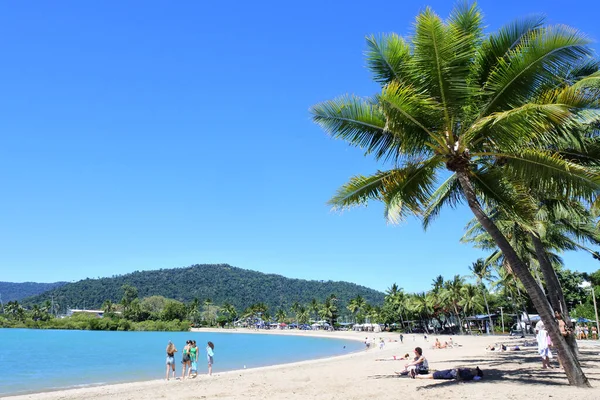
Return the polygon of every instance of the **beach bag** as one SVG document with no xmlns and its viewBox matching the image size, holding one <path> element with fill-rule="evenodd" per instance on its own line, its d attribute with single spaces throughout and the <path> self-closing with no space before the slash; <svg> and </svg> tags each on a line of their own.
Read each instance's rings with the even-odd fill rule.
<svg viewBox="0 0 600 400">
<path fill-rule="evenodd" d="M 196 361 L 192 361 L 191 365 L 191 369 L 194 371 L 197 371 L 197 363 Z"/>
</svg>

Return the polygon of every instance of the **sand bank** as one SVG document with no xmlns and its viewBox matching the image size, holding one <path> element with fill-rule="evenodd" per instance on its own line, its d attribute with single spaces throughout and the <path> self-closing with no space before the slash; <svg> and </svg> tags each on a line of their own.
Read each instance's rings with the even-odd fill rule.
<svg viewBox="0 0 600 400">
<path fill-rule="evenodd" d="M 461 336 L 452 337 L 462 346 L 449 349 L 430 350 L 434 336 L 426 343 L 422 335 L 404 335 L 404 344 L 397 342 L 398 334 L 387 333 L 284 331 L 257 331 L 240 329 L 231 333 L 279 334 L 328 337 L 364 341 L 365 336 L 385 339 L 385 347 L 381 351 L 377 345 L 368 350 L 333 358 L 231 372 L 219 372 L 217 358 L 212 378 L 202 374 L 195 379 L 183 381 L 168 381 L 160 380 L 83 388 L 9 397 L 13 400 L 22 399 L 51 400 L 76 399 L 180 399 L 188 398 L 249 399 L 255 398 L 268 399 L 377 399 L 390 398 L 413 399 L 501 399 L 590 398 L 600 398 L 600 381 L 599 363 L 600 342 L 581 342 L 581 363 L 594 389 L 579 389 L 568 386 L 564 373 L 559 369 L 543 370 L 534 347 L 518 352 L 486 352 L 485 347 L 492 342 L 518 343 L 519 339 Z M 478 382 L 462 382 L 430 380 L 413 380 L 406 377 L 399 377 L 393 372 L 403 369 L 404 361 L 375 361 L 382 358 L 389 359 L 411 351 L 416 346 L 422 347 L 432 369 L 443 369 L 461 366 L 479 366 L 485 373 L 484 379 Z M 157 366 L 157 377 L 163 376 L 165 367 Z M 440 336 L 442 342 L 448 338 Z"/>
</svg>

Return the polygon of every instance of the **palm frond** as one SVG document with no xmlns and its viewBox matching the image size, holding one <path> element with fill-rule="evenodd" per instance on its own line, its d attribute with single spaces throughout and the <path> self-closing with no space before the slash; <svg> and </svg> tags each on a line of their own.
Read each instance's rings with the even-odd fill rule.
<svg viewBox="0 0 600 400">
<path fill-rule="evenodd" d="M 354 146 L 364 149 L 366 154 L 374 154 L 377 159 L 393 157 L 398 157 L 398 144 L 396 138 L 385 129 L 385 117 L 374 102 L 353 96 L 343 96 L 336 99 L 317 104 L 310 109 L 314 121 L 333 137 L 345 140 Z"/>
<path fill-rule="evenodd" d="M 576 63 L 581 59 L 590 56 L 591 52 L 588 45 L 591 41 L 578 31 L 572 28 L 564 26 L 551 26 L 544 29 L 540 29 L 527 33 L 516 48 L 510 51 L 506 57 L 499 60 L 496 66 L 489 76 L 484 87 L 486 103 L 481 112 L 482 116 L 526 103 L 530 97 L 535 95 L 540 87 L 553 80 L 555 71 L 571 64 Z"/>
<path fill-rule="evenodd" d="M 525 149 L 517 153 L 497 154 L 505 159 L 507 172 L 538 193 L 544 193 L 548 195 L 562 195 L 584 200 L 592 201 L 600 188 L 600 172 L 574 163 L 566 160 L 557 153 L 536 149 Z"/>
<path fill-rule="evenodd" d="M 485 205 L 489 208 L 496 208 L 500 210 L 505 214 L 510 215 L 517 221 L 524 226 L 529 226 L 535 212 L 535 202 L 528 192 L 527 188 L 513 182 L 506 180 L 501 171 L 496 168 L 482 168 L 473 171 L 471 175 L 474 188 Z"/>
<path fill-rule="evenodd" d="M 335 210 L 343 210 L 354 206 L 365 205 L 371 200 L 381 200 L 385 188 L 386 180 L 395 173 L 392 169 L 391 171 L 379 171 L 375 174 L 367 177 L 360 175 L 352 177 L 349 182 L 340 187 L 335 194 L 328 202 Z"/>
<path fill-rule="evenodd" d="M 559 104 L 535 104 L 529 103 L 516 108 L 501 112 L 497 112 L 481 118 L 472 125 L 463 137 L 464 144 L 473 147 L 473 154 L 477 153 L 478 149 L 484 149 L 490 145 L 498 149 L 518 149 L 523 146 L 542 139 L 556 139 L 551 135 L 556 132 L 555 127 L 574 126 L 574 115 L 567 106 Z"/>
<path fill-rule="evenodd" d="M 378 37 L 374 35 L 366 37 L 368 49 L 365 53 L 368 68 L 371 70 L 374 76 L 374 80 L 384 86 L 394 80 L 400 82 L 404 82 L 408 70 L 407 65 L 410 59 L 410 46 L 403 38 L 396 34 L 390 34 L 388 35 L 381 35 Z"/>
<path fill-rule="evenodd" d="M 540 15 L 536 15 L 514 21 L 500 28 L 497 32 L 490 34 L 488 38 L 483 41 L 482 45 L 475 61 L 475 74 L 477 83 L 482 87 L 487 80 L 489 75 L 493 70 L 500 59 L 506 56 L 508 52 L 512 50 L 521 43 L 524 38 L 531 32 L 537 30 L 542 27 L 545 17 Z"/>
<path fill-rule="evenodd" d="M 414 35 L 412 39 L 413 43 L 413 66 L 422 83 L 421 87 L 427 90 L 428 95 L 440 103 L 443 112 L 444 130 L 452 134 L 452 114 L 462 105 L 461 101 L 473 94 L 467 78 L 469 73 L 469 59 L 475 55 L 471 53 L 472 37 L 458 29 L 449 28 L 431 9 L 427 9 L 417 16 Z"/>
<path fill-rule="evenodd" d="M 434 157 L 424 162 L 418 163 L 408 163 L 403 168 L 397 169 L 386 179 L 383 199 L 385 206 L 384 214 L 387 221 L 391 223 L 398 223 L 407 217 L 409 214 L 420 215 L 432 192 L 435 181 L 435 171 L 441 164 L 441 159 L 438 157 Z"/>
<path fill-rule="evenodd" d="M 435 130 L 436 124 L 440 124 L 441 109 L 438 103 L 433 99 L 421 93 L 417 93 L 413 87 L 397 82 L 392 82 L 382 90 L 378 100 L 387 123 L 386 128 L 396 136 L 401 144 L 402 151 L 409 154 L 420 154 L 420 149 L 424 148 L 426 143 L 437 143 L 441 149 L 446 147 L 444 140 Z"/>
<path fill-rule="evenodd" d="M 462 198 L 462 194 L 459 182 L 456 174 L 452 174 L 449 178 L 445 180 L 431 196 L 425 209 L 422 216 L 423 218 L 423 225 L 426 230 L 429 227 L 430 223 L 438 216 L 444 206 L 448 206 L 452 208 L 455 208 Z"/>
</svg>

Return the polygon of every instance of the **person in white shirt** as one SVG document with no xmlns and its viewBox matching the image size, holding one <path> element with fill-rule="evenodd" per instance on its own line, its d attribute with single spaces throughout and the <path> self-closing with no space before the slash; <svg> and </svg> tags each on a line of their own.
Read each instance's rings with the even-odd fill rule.
<svg viewBox="0 0 600 400">
<path fill-rule="evenodd" d="M 549 339 L 548 334 L 542 321 L 540 320 L 536 325 L 536 338 L 538 345 L 538 352 L 542 359 L 542 368 L 546 369 L 549 368 L 554 368 L 550 364 L 550 359 L 552 358 L 552 354 L 549 348 Z"/>
</svg>

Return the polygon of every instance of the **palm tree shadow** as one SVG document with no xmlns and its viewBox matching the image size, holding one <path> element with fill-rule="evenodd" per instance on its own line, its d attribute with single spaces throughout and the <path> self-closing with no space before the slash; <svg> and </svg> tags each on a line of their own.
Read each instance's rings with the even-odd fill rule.
<svg viewBox="0 0 600 400">
<path fill-rule="evenodd" d="M 405 376 L 396 374 L 376 374 L 378 375 L 373 375 L 369 376 L 369 378 L 374 379 L 383 379 L 398 378 L 402 378 L 406 379 L 409 377 Z"/>
</svg>

